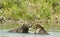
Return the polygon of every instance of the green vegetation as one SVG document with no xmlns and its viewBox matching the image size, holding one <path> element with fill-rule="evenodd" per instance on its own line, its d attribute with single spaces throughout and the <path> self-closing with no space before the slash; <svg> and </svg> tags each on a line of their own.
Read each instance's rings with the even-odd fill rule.
<svg viewBox="0 0 60 37">
<path fill-rule="evenodd" d="M 34 20 L 38 18 L 42 20 L 44 19 L 45 21 L 46 19 L 50 22 L 44 24 L 44 25 L 46 29 L 50 29 L 50 26 L 54 27 L 53 26 L 51 22 L 54 21 L 56 21 L 56 20 L 54 20 L 55 18 L 54 19 L 52 18 L 56 16 L 54 15 L 59 16 L 57 17 L 60 18 L 60 2 L 59 3 L 60 0 L 0 0 L 0 16 L 4 16 L 6 18 L 13 18 L 15 20 L 21 20 L 19 19 L 28 20 Z M 8 27 L 10 26 L 6 26 L 6 28 L 10 27 L 9 28 L 12 26 Z M 15 25 L 11 27 L 14 27 L 18 24 Z M 5 27 L 2 27 L 3 30 Z M 59 21 L 60 20 L 60 19 L 59 18 L 58 20 Z M 59 26 L 60 26 L 60 25 L 59 24 Z"/>
<path fill-rule="evenodd" d="M 1 30 L 10 29 L 11 28 L 15 28 L 19 26 L 20 25 L 16 23 L 14 24 L 5 24 L 7 25 L 4 24 L 1 26 L 0 27 Z M 5 26 L 4 27 L 4 25 L 5 25 Z"/>
</svg>

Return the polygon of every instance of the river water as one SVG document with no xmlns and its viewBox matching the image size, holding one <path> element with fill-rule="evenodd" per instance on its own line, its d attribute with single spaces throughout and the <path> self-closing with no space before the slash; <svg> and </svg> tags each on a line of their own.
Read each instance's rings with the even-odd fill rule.
<svg viewBox="0 0 60 37">
<path fill-rule="evenodd" d="M 46 35 L 34 34 L 32 32 L 27 34 L 28 33 L 23 34 L 25 33 L 11 33 L 7 31 L 9 30 L 0 30 L 0 37 L 60 37 L 60 32 L 49 32 L 48 31 L 49 35 Z"/>
</svg>

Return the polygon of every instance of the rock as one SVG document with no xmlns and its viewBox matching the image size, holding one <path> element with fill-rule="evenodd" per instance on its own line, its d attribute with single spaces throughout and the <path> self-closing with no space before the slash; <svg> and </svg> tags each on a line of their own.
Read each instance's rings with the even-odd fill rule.
<svg viewBox="0 0 60 37">
<path fill-rule="evenodd" d="M 3 16 L 0 16 L 0 21 L 1 23 L 5 22 L 5 20 Z"/>
</svg>

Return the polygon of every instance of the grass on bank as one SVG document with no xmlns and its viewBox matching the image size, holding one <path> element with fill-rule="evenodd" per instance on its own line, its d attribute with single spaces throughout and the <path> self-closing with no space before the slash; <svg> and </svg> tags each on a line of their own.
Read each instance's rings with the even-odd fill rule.
<svg viewBox="0 0 60 37">
<path fill-rule="evenodd" d="M 19 27 L 19 24 L 15 23 L 16 24 L 9 24 L 8 26 L 8 24 L 4 26 L 0 26 L 0 29 L 3 30 L 13 28 Z"/>
</svg>

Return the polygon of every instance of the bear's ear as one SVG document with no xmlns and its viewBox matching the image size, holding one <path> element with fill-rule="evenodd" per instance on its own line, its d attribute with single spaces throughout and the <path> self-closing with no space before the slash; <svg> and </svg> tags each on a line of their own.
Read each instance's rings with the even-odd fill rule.
<svg viewBox="0 0 60 37">
<path fill-rule="evenodd" d="M 25 26 L 25 24 L 22 24 L 22 26 Z"/>
</svg>

